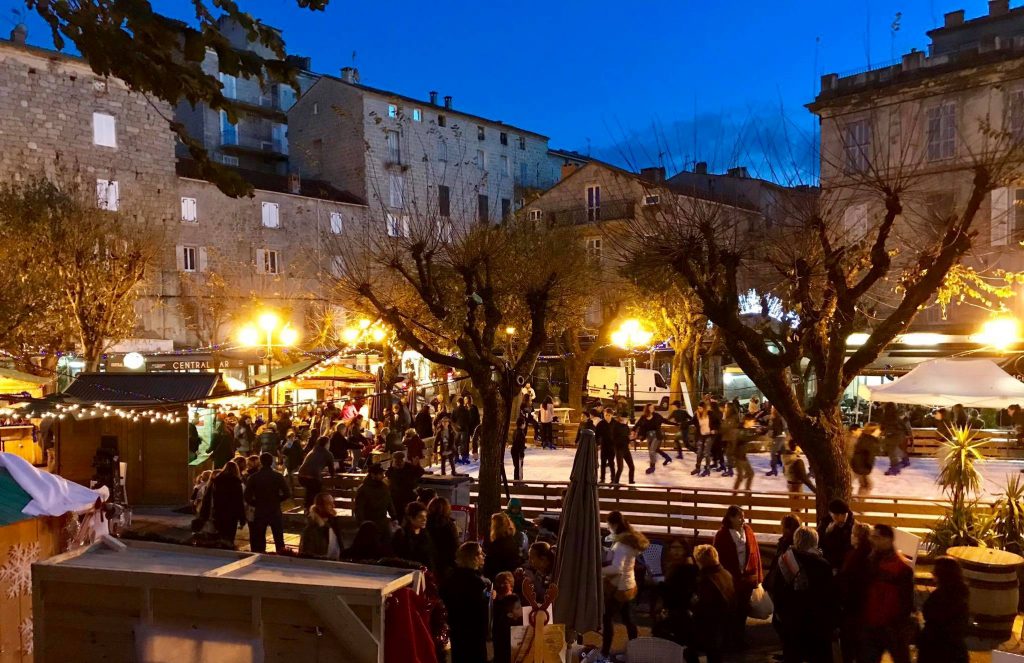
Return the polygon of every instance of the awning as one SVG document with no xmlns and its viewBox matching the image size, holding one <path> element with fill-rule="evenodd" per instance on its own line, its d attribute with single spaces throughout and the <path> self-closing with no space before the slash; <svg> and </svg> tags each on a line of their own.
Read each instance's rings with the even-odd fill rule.
<svg viewBox="0 0 1024 663">
<path fill-rule="evenodd" d="M 896 381 L 880 385 L 867 387 L 872 401 L 950 407 L 956 404 L 977 408 L 1005 408 L 1012 404 L 1024 404 L 1024 384 L 1009 374 L 991 359 L 942 358 L 924 362 Z"/>
<path fill-rule="evenodd" d="M 220 373 L 80 373 L 63 393 L 67 402 L 76 402 L 85 404 L 100 403 L 111 405 L 136 406 L 168 404 L 177 404 L 205 399 L 212 395 L 220 382 Z"/>
<path fill-rule="evenodd" d="M 52 380 L 51 378 L 38 376 L 8 368 L 0 368 L 0 394 L 16 394 L 25 392 L 34 397 L 41 397 L 45 385 L 49 384 Z"/>
</svg>

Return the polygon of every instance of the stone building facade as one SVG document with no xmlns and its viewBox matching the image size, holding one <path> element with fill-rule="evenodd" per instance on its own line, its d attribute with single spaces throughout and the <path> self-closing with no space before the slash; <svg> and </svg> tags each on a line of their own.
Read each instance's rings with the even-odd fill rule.
<svg viewBox="0 0 1024 663">
<path fill-rule="evenodd" d="M 456 110 L 449 96 L 440 103 L 435 92 L 427 102 L 359 84 L 357 71 L 346 68 L 341 78 L 323 76 L 301 97 L 289 113 L 291 159 L 295 170 L 305 176 L 315 177 L 364 197 L 386 233 L 402 232 L 410 217 L 438 219 L 438 223 L 496 222 L 511 215 L 529 190 L 544 190 L 556 182 L 562 173 L 549 153 L 547 136 Z"/>
<path fill-rule="evenodd" d="M 808 107 L 819 117 L 821 133 L 821 189 L 836 201 L 836 216 L 843 231 L 861 237 L 880 222 L 884 210 L 879 196 L 866 193 L 868 180 L 900 182 L 906 187 L 904 212 L 896 227 L 896 243 L 911 247 L 920 246 L 922 238 L 933 241 L 949 214 L 962 212 L 971 187 L 973 159 L 978 155 L 999 151 L 998 144 L 1024 136 L 1024 6 L 1010 9 L 1008 0 L 992 0 L 988 14 L 965 22 L 963 10 L 946 13 L 943 26 L 927 33 L 932 40 L 927 53 L 915 50 L 902 56 L 900 63 L 845 76 L 823 75 L 820 94 Z M 1024 187 L 1012 186 L 999 188 L 984 201 L 972 227 L 978 234 L 966 263 L 986 274 L 1024 269 Z M 920 313 L 914 327 L 960 335 L 972 332 L 989 314 L 983 307 L 953 306 L 945 319 L 936 306 Z M 1024 314 L 1024 290 L 1007 303 L 1019 315 Z"/>
</svg>

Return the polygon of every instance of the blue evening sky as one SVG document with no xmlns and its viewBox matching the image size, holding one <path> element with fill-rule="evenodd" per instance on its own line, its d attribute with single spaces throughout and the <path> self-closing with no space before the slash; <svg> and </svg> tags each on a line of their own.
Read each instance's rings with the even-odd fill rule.
<svg viewBox="0 0 1024 663">
<path fill-rule="evenodd" d="M 453 97 L 456 108 L 550 135 L 552 146 L 591 154 L 627 166 L 639 167 L 662 162 L 672 171 L 702 159 L 719 169 L 743 163 L 765 175 L 765 153 L 780 171 L 808 170 L 816 122 L 802 106 L 814 97 L 821 72 L 846 72 L 895 59 L 912 47 L 926 48 L 925 30 L 941 25 L 944 12 L 964 8 L 969 19 L 987 12 L 986 0 L 828 0 L 820 3 L 807 0 L 709 2 L 696 0 L 613 2 L 606 0 L 544 0 L 454 2 L 333 0 L 324 14 L 299 10 L 294 0 L 242 0 L 241 5 L 282 31 L 291 52 L 312 57 L 313 70 L 335 74 L 354 60 L 365 84 L 424 99 L 430 89 Z M 186 0 L 155 0 L 155 5 L 187 20 Z M 30 42 L 45 45 L 45 27 L 32 19 Z M 20 0 L 0 0 L 0 7 L 24 6 Z M 891 30 L 898 11 L 899 30 Z"/>
</svg>

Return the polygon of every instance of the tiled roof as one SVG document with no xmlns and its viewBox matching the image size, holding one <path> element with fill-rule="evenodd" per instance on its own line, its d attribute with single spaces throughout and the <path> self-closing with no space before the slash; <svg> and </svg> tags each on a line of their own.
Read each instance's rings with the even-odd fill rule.
<svg viewBox="0 0 1024 663">
<path fill-rule="evenodd" d="M 17 483 L 6 469 L 0 468 L 0 527 L 12 524 L 20 521 L 29 519 L 31 517 L 21 512 L 31 499 L 30 495 Z"/>
<path fill-rule="evenodd" d="M 219 373 L 80 373 L 63 393 L 72 400 L 82 403 L 96 403 L 128 405 L 158 405 L 162 403 L 179 403 L 204 399 L 213 393 L 220 380 Z"/>
<path fill-rule="evenodd" d="M 294 195 L 349 204 L 366 205 L 365 201 L 361 197 L 346 191 L 338 189 L 329 183 L 321 180 L 300 178 L 300 192 Z M 221 166 L 231 170 L 236 173 L 251 186 L 255 189 L 290 194 L 287 176 L 233 167 Z M 179 176 L 196 179 L 203 179 L 195 162 L 190 159 L 179 159 L 176 163 L 176 171 Z"/>
</svg>

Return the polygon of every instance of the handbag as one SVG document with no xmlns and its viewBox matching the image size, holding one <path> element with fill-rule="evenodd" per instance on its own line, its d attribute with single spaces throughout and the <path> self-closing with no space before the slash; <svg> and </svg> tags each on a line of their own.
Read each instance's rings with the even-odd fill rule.
<svg viewBox="0 0 1024 663">
<path fill-rule="evenodd" d="M 749 606 L 748 615 L 756 619 L 765 620 L 771 616 L 774 608 L 772 600 L 761 584 L 759 583 L 752 592 Z"/>
</svg>

